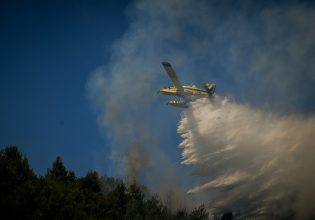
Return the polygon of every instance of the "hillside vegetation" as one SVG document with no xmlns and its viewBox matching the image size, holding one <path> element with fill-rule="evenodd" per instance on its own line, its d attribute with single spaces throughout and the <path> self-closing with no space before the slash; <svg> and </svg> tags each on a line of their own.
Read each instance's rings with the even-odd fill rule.
<svg viewBox="0 0 315 220">
<path fill-rule="evenodd" d="M 67 169 L 64 165 L 61 158 L 57 157 L 52 163 L 52 167 L 42 176 L 35 174 L 29 164 L 26 156 L 23 156 L 15 146 L 8 146 L 0 151 L 0 219 L 94 219 L 129 220 L 180 219 L 184 220 L 189 219 L 197 220 L 208 219 L 208 213 L 203 205 L 194 209 L 190 212 L 184 209 L 173 212 L 164 204 L 158 196 L 151 193 L 143 186 L 135 184 L 127 185 L 121 180 L 105 176 L 100 176 L 96 171 L 90 171 L 83 177 L 77 177 L 73 171 Z"/>
</svg>

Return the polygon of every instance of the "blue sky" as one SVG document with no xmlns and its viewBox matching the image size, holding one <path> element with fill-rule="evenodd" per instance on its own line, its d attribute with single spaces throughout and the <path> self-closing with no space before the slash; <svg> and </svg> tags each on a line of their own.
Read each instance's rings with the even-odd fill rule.
<svg viewBox="0 0 315 220">
<path fill-rule="evenodd" d="M 1 32 L 0 37 L 0 95 L 1 99 L 0 118 L 0 146 L 18 145 L 23 153 L 27 155 L 32 166 L 37 173 L 43 174 L 59 154 L 67 166 L 81 176 L 91 168 L 110 175 L 121 176 L 119 163 L 135 157 L 146 158 L 140 165 L 148 170 L 138 170 L 154 181 L 153 172 L 158 180 L 166 174 L 162 171 L 174 166 L 180 166 L 179 170 L 185 169 L 180 165 L 181 151 L 177 147 L 181 139 L 176 132 L 181 110 L 165 107 L 168 98 L 155 95 L 159 87 L 171 84 L 160 64 L 162 60 L 170 60 L 183 84 L 197 84 L 208 81 L 217 82 L 217 92 L 222 96 L 228 95 L 238 102 L 282 114 L 313 114 L 315 110 L 314 75 L 315 34 L 312 22 L 314 18 L 314 5 L 308 1 L 237 1 L 232 4 L 228 1 L 197 1 L 182 0 L 166 1 L 94 1 L 9 1 L 0 3 Z M 130 156 L 130 151 L 140 155 Z"/>
<path fill-rule="evenodd" d="M 128 1 L 1 1 L 0 6 L 0 49 L 0 98 L 1 102 L 0 115 L 0 143 L 1 149 L 7 145 L 18 145 L 20 149 L 29 159 L 31 165 L 37 173 L 43 174 L 58 154 L 61 156 L 67 167 L 74 170 L 77 175 L 84 175 L 88 169 L 95 169 L 104 174 L 107 163 L 106 158 L 108 151 L 106 135 L 101 133 L 96 122 L 96 117 L 86 97 L 85 84 L 90 74 L 97 68 L 107 62 L 110 56 L 112 44 L 121 37 L 128 25 L 124 12 Z"/>
</svg>

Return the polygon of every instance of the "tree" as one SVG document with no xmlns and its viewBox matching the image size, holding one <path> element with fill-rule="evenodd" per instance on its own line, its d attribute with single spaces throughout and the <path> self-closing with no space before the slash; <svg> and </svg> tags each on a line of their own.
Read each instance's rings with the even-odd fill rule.
<svg viewBox="0 0 315 220">
<path fill-rule="evenodd" d="M 8 146 L 0 151 L 0 215 L 0 219 L 32 219 L 32 214 L 35 208 L 36 198 L 37 190 L 36 192 L 37 181 L 36 176 L 29 166 L 27 158 L 21 154 L 16 146 Z"/>
<path fill-rule="evenodd" d="M 49 178 L 65 182 L 73 182 L 75 179 L 75 175 L 73 171 L 68 171 L 65 167 L 62 161 L 60 156 L 57 156 L 56 160 L 54 162 L 53 160 L 52 168 L 47 170 L 46 177 L 47 178 Z"/>
<path fill-rule="evenodd" d="M 106 196 L 107 212 L 106 214 L 109 219 L 114 219 L 112 220 L 118 219 L 116 220 L 124 219 L 125 217 L 128 200 L 127 195 L 125 184 L 122 182 L 118 184 L 115 189 Z"/>
<path fill-rule="evenodd" d="M 80 184 L 82 189 L 88 189 L 94 192 L 99 193 L 101 192 L 101 188 L 98 173 L 95 171 L 89 171 L 86 175 L 85 177 L 79 179 Z"/>
<path fill-rule="evenodd" d="M 101 191 L 101 193 L 104 195 L 106 195 L 114 190 L 116 187 L 117 186 L 121 183 L 122 183 L 122 181 L 118 179 L 112 177 L 102 176 L 100 177 L 99 178 L 100 185 Z"/>
<path fill-rule="evenodd" d="M 177 211 L 175 217 L 176 219 L 181 220 L 188 220 L 188 214 L 186 210 L 187 209 L 181 209 Z"/>
<path fill-rule="evenodd" d="M 232 220 L 234 217 L 232 212 L 226 212 L 226 214 L 225 212 L 221 218 L 221 220 Z"/>
<path fill-rule="evenodd" d="M 130 185 L 128 189 L 128 202 L 126 212 L 126 219 L 143 219 L 145 214 L 144 199 L 144 195 L 143 191 L 140 186 L 134 183 Z"/>
<path fill-rule="evenodd" d="M 158 220 L 161 219 L 165 219 L 167 218 L 163 218 L 163 205 L 162 205 L 160 200 L 157 195 L 153 195 L 151 198 L 146 201 L 146 219 Z"/>
<path fill-rule="evenodd" d="M 189 217 L 189 219 L 194 220 L 203 220 L 208 219 L 208 212 L 206 210 L 205 206 L 203 205 L 200 206 L 194 209 L 193 210 L 190 214 Z"/>
<path fill-rule="evenodd" d="M 50 178 L 40 178 L 40 187 L 38 187 L 39 193 L 37 206 L 37 210 L 34 214 L 34 219 L 85 219 L 88 217 L 84 210 L 81 208 L 77 198 L 78 198 L 79 192 L 78 187 L 73 183 L 64 182 L 63 180 Z"/>
<path fill-rule="evenodd" d="M 143 186 L 135 184 L 126 187 L 123 181 L 114 178 L 106 177 L 99 177 L 98 173 L 94 171 L 89 171 L 84 178 L 76 178 L 74 172 L 66 169 L 60 157 L 53 161 L 52 166 L 43 177 L 36 176 L 30 167 L 27 158 L 20 153 L 17 147 L 11 146 L 0 151 L 0 219 L 86 219 L 135 220 L 139 219 L 144 220 L 157 220 L 161 219 L 170 220 L 186 220 L 190 219 L 195 220 L 201 220 L 209 218 L 204 206 L 196 207 L 190 214 L 185 209 L 179 210 L 175 213 L 171 212 L 169 207 L 162 203 L 157 195 L 149 196 L 147 189 Z"/>
</svg>

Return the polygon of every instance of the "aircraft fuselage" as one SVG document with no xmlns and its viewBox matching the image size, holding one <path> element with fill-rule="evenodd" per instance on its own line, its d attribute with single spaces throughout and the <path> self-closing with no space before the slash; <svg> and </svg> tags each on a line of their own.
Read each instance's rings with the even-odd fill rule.
<svg viewBox="0 0 315 220">
<path fill-rule="evenodd" d="M 160 89 L 159 91 L 164 94 L 167 95 L 173 96 L 192 95 L 203 97 L 211 96 L 213 95 L 209 93 L 205 90 L 201 89 L 194 85 L 190 85 L 192 86 L 183 86 L 183 92 L 179 92 L 177 88 L 172 86 L 170 87 L 165 87 Z"/>
</svg>

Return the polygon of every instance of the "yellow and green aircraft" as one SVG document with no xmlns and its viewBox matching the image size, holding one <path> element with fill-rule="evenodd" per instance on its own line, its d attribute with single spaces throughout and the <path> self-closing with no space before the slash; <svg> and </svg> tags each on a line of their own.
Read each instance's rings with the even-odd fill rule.
<svg viewBox="0 0 315 220">
<path fill-rule="evenodd" d="M 166 62 L 162 62 L 162 64 L 166 72 L 174 84 L 174 86 L 162 88 L 158 91 L 166 95 L 174 96 L 176 100 L 170 100 L 170 101 L 166 103 L 175 107 L 187 108 L 189 102 L 197 98 L 206 97 L 213 97 L 215 96 L 215 92 L 216 84 L 214 83 L 203 83 L 204 89 L 199 88 L 195 85 L 186 85 L 182 86 L 177 77 L 175 72 L 172 67 L 170 63 L 165 61 Z"/>
</svg>

